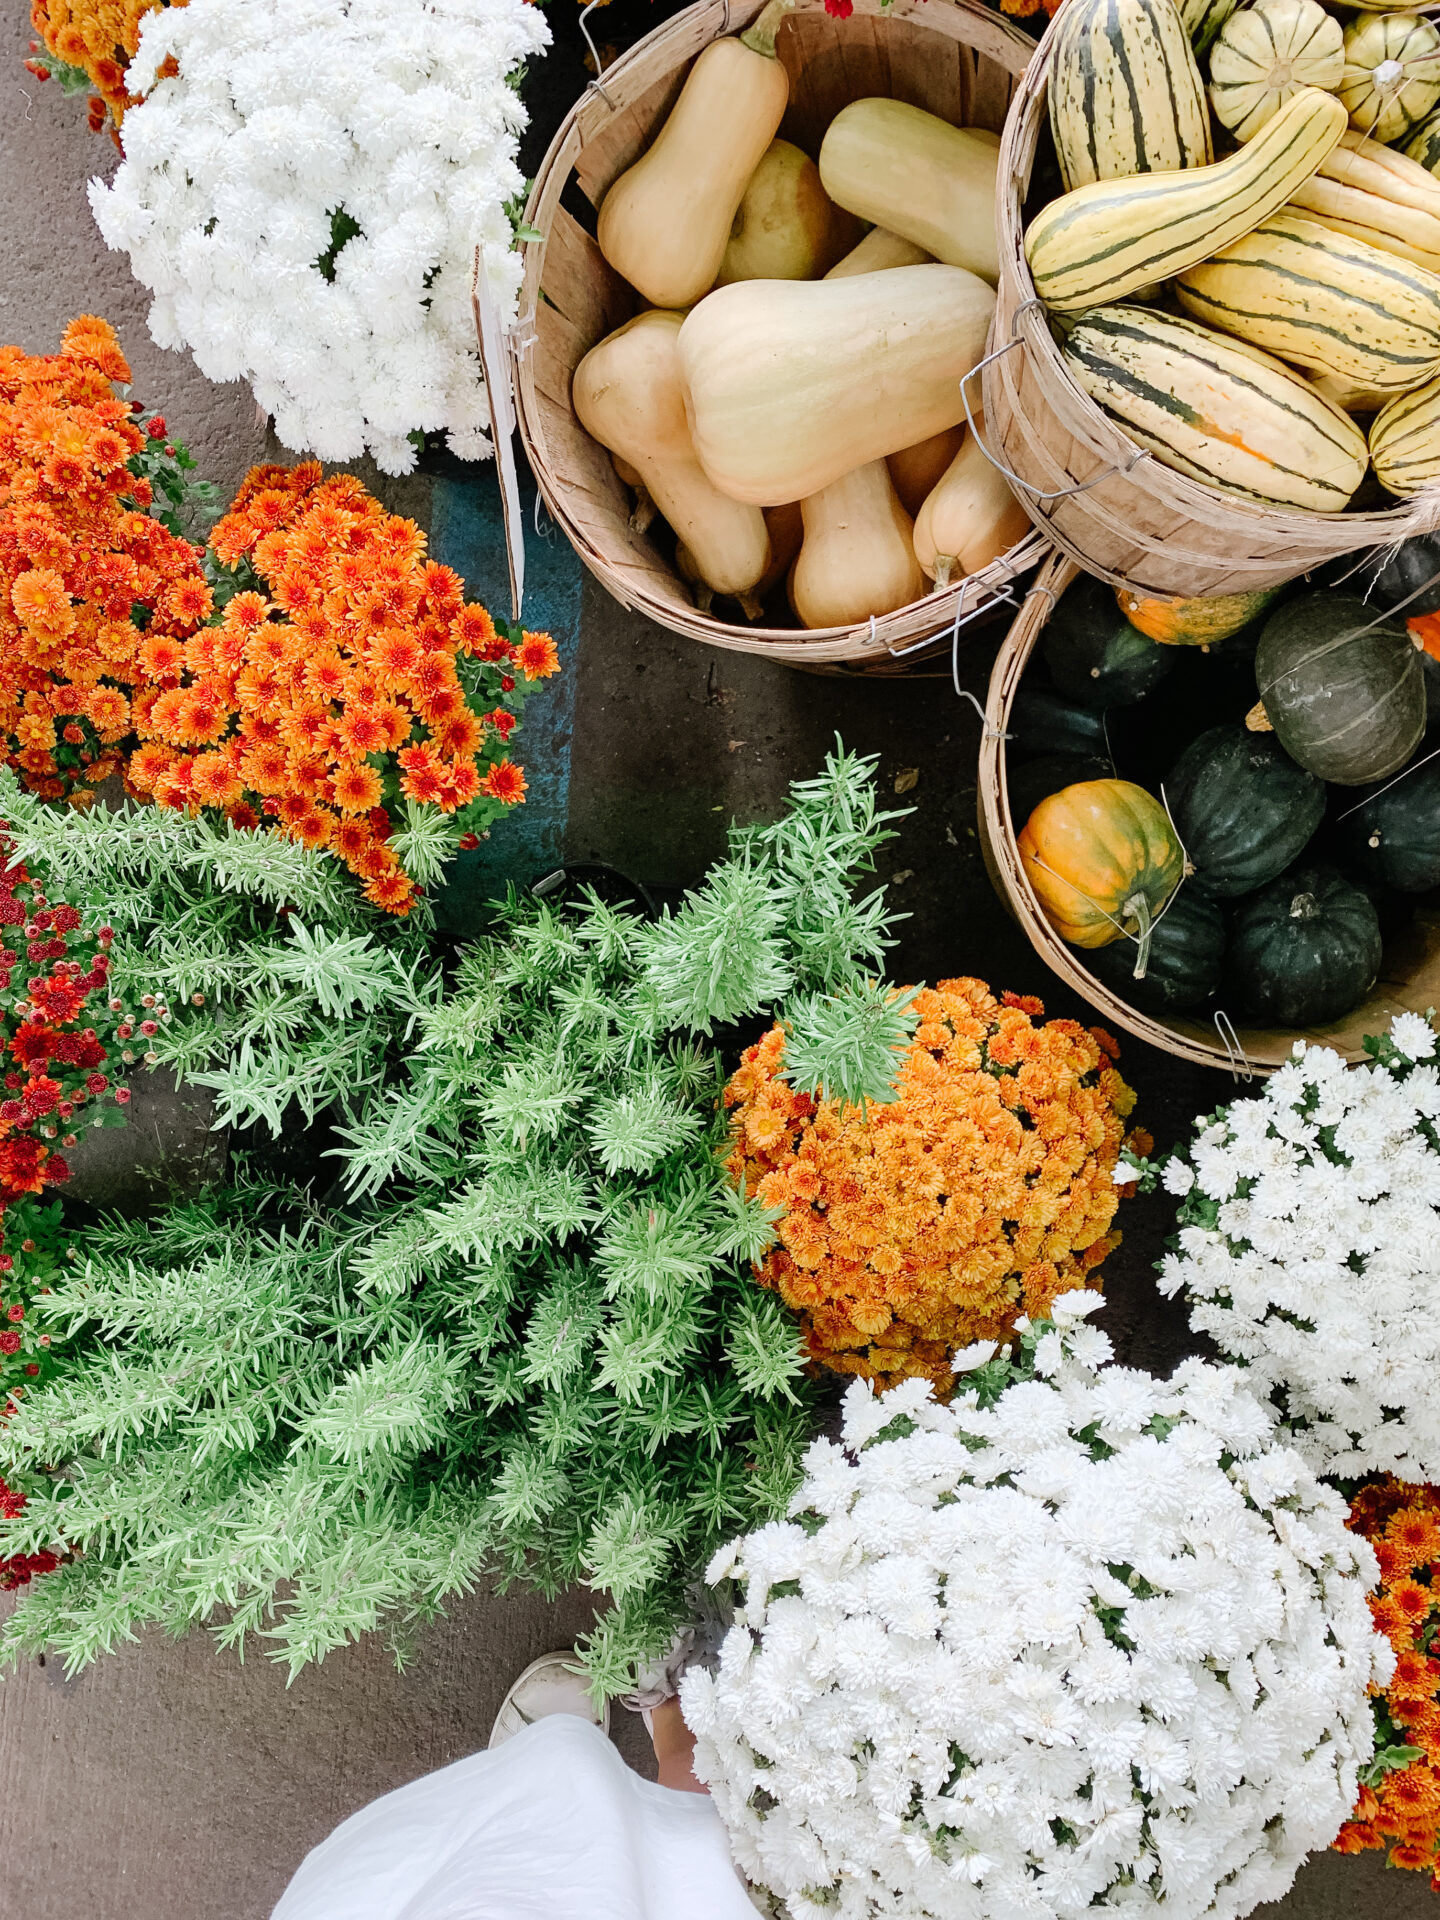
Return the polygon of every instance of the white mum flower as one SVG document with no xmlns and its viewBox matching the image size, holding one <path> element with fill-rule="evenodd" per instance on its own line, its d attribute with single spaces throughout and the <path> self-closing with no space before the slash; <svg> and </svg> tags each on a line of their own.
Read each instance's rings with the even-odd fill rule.
<svg viewBox="0 0 1440 1920">
<path fill-rule="evenodd" d="M 542 9 L 523 0 L 244 0 L 192 0 L 145 15 L 127 84 L 145 98 L 126 113 L 126 156 L 110 183 L 91 181 L 90 200 L 106 244 L 129 253 L 134 274 L 154 294 L 149 327 L 159 345 L 188 348 L 213 380 L 247 379 L 287 446 L 340 460 L 369 450 L 390 473 L 414 467 L 413 432 L 443 432 L 462 458 L 489 452 L 475 398 L 482 390 L 469 289 L 478 245 L 504 318 L 512 317 L 520 277 L 504 205 L 524 189 L 516 157 L 525 111 L 507 76 L 550 41 Z M 159 77 L 172 56 L 180 71 Z"/>
<path fill-rule="evenodd" d="M 847 1393 L 844 1447 L 813 1447 L 790 1522 L 759 1529 L 722 1562 L 748 1590 L 716 1675 L 687 1677 L 681 1696 L 697 1736 L 696 1765 L 733 1837 L 735 1854 L 777 1920 L 1080 1920 L 1091 1912 L 1163 1911 L 1178 1920 L 1233 1919 L 1284 1893 L 1307 1852 L 1327 1845 L 1348 1815 L 1374 1738 L 1367 1688 L 1387 1673 L 1388 1644 L 1374 1632 L 1365 1595 L 1377 1578 L 1372 1554 L 1345 1529 L 1345 1507 L 1282 1442 L 1239 1370 L 1187 1359 L 1167 1382 L 1083 1363 L 1080 1328 L 1026 1332 L 1029 1369 L 1044 1341 L 1062 1346 L 1056 1372 L 1015 1381 L 985 1413 L 961 1397 L 945 1408 L 903 1389 L 915 1430 L 893 1437 L 900 1394 Z"/>
<path fill-rule="evenodd" d="M 1170 1162 L 1194 1175 L 1189 1189 L 1178 1172 L 1170 1190 L 1184 1193 L 1178 1249 L 1161 1263 L 1160 1290 L 1188 1296 L 1192 1325 L 1246 1367 L 1247 1384 L 1282 1411 L 1293 1443 L 1313 1471 L 1353 1479 L 1382 1470 L 1417 1483 L 1440 1479 L 1440 1323 L 1432 1308 L 1440 1278 L 1440 1155 L 1431 1143 L 1431 1122 L 1440 1111 L 1440 1077 L 1433 1066 L 1410 1065 L 1435 1053 L 1435 1035 L 1421 1016 L 1404 1012 L 1391 1023 L 1399 1059 L 1349 1069 L 1332 1049 L 1303 1049 L 1256 1094 L 1205 1125 L 1186 1160 Z M 1262 1504 L 1279 1497 L 1263 1478 L 1254 1495 Z"/>
</svg>

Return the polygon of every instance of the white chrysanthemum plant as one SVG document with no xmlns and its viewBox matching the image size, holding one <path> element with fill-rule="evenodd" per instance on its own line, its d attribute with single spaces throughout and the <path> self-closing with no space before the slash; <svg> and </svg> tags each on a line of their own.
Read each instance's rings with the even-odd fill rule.
<svg viewBox="0 0 1440 1920">
<path fill-rule="evenodd" d="M 514 81 L 521 64 L 550 40 L 542 9 L 523 0 L 220 0 L 192 0 L 147 14 L 126 84 L 144 100 L 125 114 L 124 159 L 110 184 L 91 181 L 90 199 L 106 244 L 129 253 L 135 276 L 153 292 L 149 331 L 161 347 L 188 348 L 211 380 L 248 380 L 285 446 L 342 462 L 370 451 L 384 472 L 412 469 L 419 435 L 442 432 L 462 459 L 488 455 L 488 417 L 470 298 L 477 244 L 503 318 L 512 318 L 521 271 L 507 207 L 525 188 L 515 156 L 526 116 Z"/>
<path fill-rule="evenodd" d="M 1440 1481 L 1440 1086 L 1434 1031 L 1418 1013 L 1396 1016 L 1387 1036 L 1366 1040 L 1371 1062 L 1350 1068 L 1330 1049 L 1300 1046 L 1259 1092 L 1198 1121 L 1192 1143 L 1142 1174 L 1181 1197 L 1178 1238 L 1159 1268 L 1161 1292 L 1186 1294 L 1192 1327 L 1211 1335 L 1226 1356 L 1242 1364 L 1256 1393 L 1270 1397 L 1295 1446 L 1316 1472 L 1349 1481 L 1383 1470 L 1411 1483 Z"/>
<path fill-rule="evenodd" d="M 771 1911 L 792 1920 L 1077 1920 L 1096 1911 L 1231 1920 L 1284 1893 L 1308 1852 L 1328 1845 L 1351 1809 L 1374 1739 L 1367 1689 L 1394 1659 L 1365 1604 L 1377 1570 L 1368 1544 L 1345 1529 L 1346 1505 L 1283 1443 L 1239 1370 L 1188 1358 L 1168 1381 L 1109 1364 L 1109 1338 L 1082 1324 L 1097 1296 L 1073 1291 L 1055 1301 L 1053 1323 L 1022 1328 L 1008 1359 L 977 1348 L 960 1357 L 971 1378 L 946 1406 L 914 1379 L 877 1398 L 860 1382 L 845 1395 L 843 1444 L 815 1442 L 789 1516 L 724 1548 L 708 1577 L 737 1582 L 738 1609 L 716 1673 L 687 1674 L 681 1704 L 697 1737 L 696 1764 L 729 1828 L 738 1862 Z"/>
</svg>

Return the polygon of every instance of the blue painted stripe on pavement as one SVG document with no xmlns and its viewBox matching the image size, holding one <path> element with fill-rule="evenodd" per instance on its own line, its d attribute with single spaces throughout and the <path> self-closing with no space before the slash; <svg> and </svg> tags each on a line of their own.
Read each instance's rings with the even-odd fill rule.
<svg viewBox="0 0 1440 1920">
<path fill-rule="evenodd" d="M 435 904 L 442 923 L 461 933 L 476 930 L 485 901 L 503 892 L 506 881 L 527 884 L 563 862 L 569 806 L 571 747 L 578 666 L 583 569 L 572 547 L 552 526 L 546 539 L 534 535 L 534 484 L 522 483 L 520 490 L 526 536 L 526 573 L 522 620 L 528 629 L 550 631 L 562 661 L 562 673 L 532 689 L 514 743 L 514 757 L 524 768 L 527 786 L 526 802 L 492 826 L 490 839 L 473 852 L 459 855 Z M 468 594 L 496 612 L 509 615 L 509 587 L 498 479 L 489 462 L 463 478 L 437 477 L 433 482 L 430 550 L 435 558 L 464 576 Z"/>
</svg>

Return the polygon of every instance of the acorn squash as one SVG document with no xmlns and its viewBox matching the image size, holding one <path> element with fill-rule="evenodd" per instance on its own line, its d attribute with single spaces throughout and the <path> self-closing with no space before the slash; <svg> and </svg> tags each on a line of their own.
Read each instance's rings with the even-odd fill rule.
<svg viewBox="0 0 1440 1920">
<path fill-rule="evenodd" d="M 1174 657 L 1130 622 L 1117 606 L 1112 588 L 1087 574 L 1074 582 L 1061 598 L 1044 631 L 1041 649 L 1058 691 L 1078 704 L 1100 709 L 1137 703 L 1161 683 L 1174 664 Z"/>
<path fill-rule="evenodd" d="M 1043 913 L 1060 937 L 1080 948 L 1098 948 L 1124 938 L 1135 940 L 1134 977 L 1144 978 L 1153 923 L 1180 883 L 1185 866 L 1181 848 L 1162 806 L 1149 793 L 1127 780 L 1103 779 L 1070 786 L 1040 802 L 1016 841 L 1020 860 Z"/>
<path fill-rule="evenodd" d="M 1208 729 L 1183 751 L 1165 782 L 1163 796 L 1197 882 L 1210 894 L 1225 897 L 1244 894 L 1274 878 L 1297 858 L 1320 825 L 1326 809 L 1325 783 L 1292 761 L 1273 733 L 1254 733 L 1239 722 Z"/>
<path fill-rule="evenodd" d="M 1371 883 L 1409 893 L 1426 892 L 1440 886 L 1440 760 L 1433 760 L 1394 780 L 1383 784 L 1339 824 L 1339 843 L 1344 856 L 1360 877 Z"/>
<path fill-rule="evenodd" d="M 1347 786 L 1363 785 L 1399 770 L 1412 756 L 1424 732 L 1426 713 L 1425 687 L 1417 651 L 1398 618 L 1387 618 L 1349 594 L 1307 593 L 1286 603 L 1268 618 L 1257 647 L 1255 669 L 1263 710 L 1279 741 L 1292 758 L 1319 778 Z"/>
<path fill-rule="evenodd" d="M 1440 535 L 1419 535 L 1401 543 L 1398 547 L 1377 549 L 1357 572 L 1352 588 L 1377 609 L 1392 610 L 1408 622 L 1440 611 Z"/>
<path fill-rule="evenodd" d="M 1248 1018 L 1278 1028 L 1309 1028 L 1341 1018 L 1363 1000 L 1378 976 L 1382 947 L 1378 916 L 1369 898 L 1331 866 L 1304 863 L 1294 866 L 1240 904 L 1231 927 L 1226 981 Z"/>
<path fill-rule="evenodd" d="M 1126 588 L 1115 588 L 1117 602 L 1128 621 L 1151 639 L 1163 644 L 1211 646 L 1227 640 L 1265 612 L 1283 589 L 1278 587 L 1217 596 L 1167 599 L 1141 596 Z"/>
<path fill-rule="evenodd" d="M 1042 755 L 1071 754 L 1099 756 L 1112 765 L 1105 716 L 1100 712 L 1079 707 L 1042 685 L 1021 683 L 1013 703 L 1009 723 L 1009 761 Z"/>
<path fill-rule="evenodd" d="M 1160 1015 L 1192 1008 L 1212 996 L 1219 988 L 1223 975 L 1226 932 L 1222 913 L 1211 899 L 1187 885 L 1178 890 L 1153 927 L 1147 967 L 1142 979 L 1134 978 L 1134 948 L 1120 941 L 1095 951 L 1086 963 L 1090 972 L 1122 999 L 1142 1011 Z"/>
</svg>

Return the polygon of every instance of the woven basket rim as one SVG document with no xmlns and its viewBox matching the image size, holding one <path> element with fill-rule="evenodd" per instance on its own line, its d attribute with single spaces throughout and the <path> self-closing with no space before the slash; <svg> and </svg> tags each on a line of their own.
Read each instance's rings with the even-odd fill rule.
<svg viewBox="0 0 1440 1920">
<path fill-rule="evenodd" d="M 613 597 L 673 632 L 724 650 L 751 653 L 786 664 L 820 668 L 835 666 L 898 672 L 957 643 L 966 626 L 1017 604 L 1012 584 L 1041 565 L 1051 547 L 1044 535 L 1033 528 L 1005 554 L 967 578 L 863 624 L 815 629 L 764 627 L 724 621 L 645 592 L 634 579 L 618 570 L 566 508 L 566 488 L 544 455 L 544 436 L 526 368 L 526 332 L 532 328 L 551 218 L 596 121 L 644 75 L 646 84 L 694 56 L 704 44 L 744 25 L 760 11 L 765 0 L 700 0 L 666 19 L 617 58 L 570 108 L 550 144 L 529 194 L 525 218 L 543 238 L 523 243 L 522 318 L 512 337 L 512 369 L 519 434 L 543 501 L 589 568 Z M 909 24 L 974 46 L 1018 76 L 1035 48 L 1031 37 L 979 0 L 855 0 L 855 14 Z M 823 14 L 823 0 L 796 0 L 795 13 Z M 685 50 L 666 67 L 656 59 L 678 45 Z"/>
</svg>

